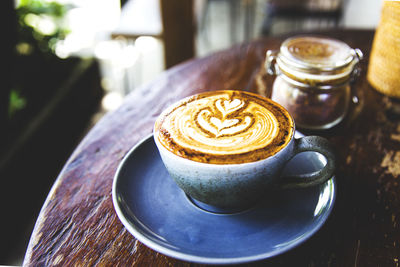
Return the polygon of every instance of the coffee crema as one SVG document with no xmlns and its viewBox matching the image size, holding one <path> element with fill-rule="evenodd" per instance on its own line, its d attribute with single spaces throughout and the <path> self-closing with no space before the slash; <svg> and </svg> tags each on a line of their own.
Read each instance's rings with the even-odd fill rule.
<svg viewBox="0 0 400 267">
<path fill-rule="evenodd" d="M 155 124 L 154 132 L 155 136 L 165 148 L 178 156 L 199 162 L 219 164 L 234 164 L 257 161 L 273 155 L 286 146 L 293 136 L 294 128 L 293 120 L 287 111 L 278 104 L 267 98 L 249 92 L 225 90 L 202 93 L 182 100 L 162 113 Z"/>
</svg>

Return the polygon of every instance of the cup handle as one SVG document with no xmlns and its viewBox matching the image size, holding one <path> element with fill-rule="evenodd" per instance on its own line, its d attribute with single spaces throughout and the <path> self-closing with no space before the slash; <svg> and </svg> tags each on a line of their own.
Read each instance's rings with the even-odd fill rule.
<svg viewBox="0 0 400 267">
<path fill-rule="evenodd" d="M 307 136 L 295 140 L 294 151 L 292 158 L 299 153 L 309 151 L 313 152 L 317 152 L 321 154 L 326 158 L 327 162 L 325 166 L 319 170 L 311 173 L 294 175 L 283 177 L 284 181 L 282 185 L 283 188 L 301 188 L 313 186 L 324 183 L 332 177 L 334 173 L 336 166 L 336 157 L 332 146 L 327 139 L 317 136 Z"/>
</svg>

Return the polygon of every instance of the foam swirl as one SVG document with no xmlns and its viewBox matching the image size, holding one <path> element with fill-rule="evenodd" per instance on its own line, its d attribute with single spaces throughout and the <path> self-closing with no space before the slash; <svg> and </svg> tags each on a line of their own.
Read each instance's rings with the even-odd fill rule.
<svg viewBox="0 0 400 267">
<path fill-rule="evenodd" d="M 206 94 L 206 96 L 193 98 L 183 102 L 163 114 L 158 122 L 156 122 L 156 126 L 165 137 L 158 137 L 163 145 L 178 155 L 199 161 L 214 162 L 219 163 L 222 158 L 224 163 L 229 156 L 246 155 L 241 161 L 247 161 L 249 157 L 249 152 L 259 150 L 269 146 L 278 138 L 281 131 L 282 118 L 276 115 L 276 111 L 271 110 L 270 103 L 255 96 L 249 97 L 248 93 L 232 91 L 217 91 L 217 92 Z"/>
</svg>

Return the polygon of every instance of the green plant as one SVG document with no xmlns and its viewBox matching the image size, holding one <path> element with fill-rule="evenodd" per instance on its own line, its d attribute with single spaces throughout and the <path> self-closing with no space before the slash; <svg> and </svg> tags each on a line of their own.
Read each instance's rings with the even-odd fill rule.
<svg viewBox="0 0 400 267">
<path fill-rule="evenodd" d="M 33 46 L 32 53 L 37 49 L 44 53 L 54 53 L 55 44 L 60 40 L 63 40 L 69 32 L 68 28 L 64 24 L 64 18 L 71 6 L 62 4 L 55 2 L 49 2 L 42 0 L 22 0 L 16 10 L 18 21 L 18 33 L 19 41 L 18 45 L 25 43 L 29 44 Z"/>
<path fill-rule="evenodd" d="M 10 95 L 10 101 L 9 110 L 8 112 L 10 117 L 14 117 L 12 116 L 19 110 L 25 107 L 26 103 L 26 99 L 22 97 L 21 96 L 18 90 L 11 90 Z"/>
<path fill-rule="evenodd" d="M 64 39 L 69 32 L 64 20 L 65 16 L 72 6 L 43 0 L 21 0 L 16 8 L 17 24 L 17 43 L 15 49 L 16 55 L 14 84 L 10 92 L 9 109 L 9 116 L 11 120 L 25 109 L 32 109 L 43 104 L 43 100 L 51 95 L 50 84 L 60 77 L 54 76 L 64 68 L 67 60 L 62 60 L 57 57 L 55 53 L 55 49 L 57 42 Z"/>
</svg>

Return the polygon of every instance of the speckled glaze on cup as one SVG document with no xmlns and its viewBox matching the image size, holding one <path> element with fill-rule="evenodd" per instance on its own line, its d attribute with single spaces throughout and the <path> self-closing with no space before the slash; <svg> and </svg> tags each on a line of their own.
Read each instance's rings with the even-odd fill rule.
<svg viewBox="0 0 400 267">
<path fill-rule="evenodd" d="M 293 133 L 288 142 L 283 148 L 273 155 L 257 161 L 231 164 L 219 164 L 199 162 L 186 158 L 177 155 L 163 146 L 157 136 L 157 129 L 154 129 L 154 139 L 164 164 L 170 175 L 181 189 L 196 202 L 200 201 L 201 203 L 226 210 L 237 210 L 250 207 L 261 198 L 268 195 L 268 190 L 272 188 L 299 187 L 305 187 L 312 186 L 323 183 L 332 177 L 335 169 L 335 156 L 332 148 L 327 140 L 321 137 L 315 136 L 309 136 L 295 139 Z M 327 161 L 327 163 L 324 168 L 313 173 L 298 175 L 290 177 L 281 177 L 281 173 L 287 162 L 297 154 L 306 151 L 313 151 L 323 154 Z"/>
</svg>

